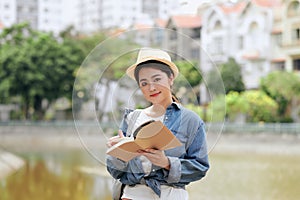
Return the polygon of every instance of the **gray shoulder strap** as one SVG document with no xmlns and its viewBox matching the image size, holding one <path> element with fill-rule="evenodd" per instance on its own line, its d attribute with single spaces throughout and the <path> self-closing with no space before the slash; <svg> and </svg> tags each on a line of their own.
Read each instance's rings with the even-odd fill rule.
<svg viewBox="0 0 300 200">
<path fill-rule="evenodd" d="M 132 133 L 134 125 L 141 112 L 141 110 L 137 110 L 133 111 L 132 117 L 130 119 L 128 123 L 127 134 L 127 136 L 130 136 Z"/>
</svg>

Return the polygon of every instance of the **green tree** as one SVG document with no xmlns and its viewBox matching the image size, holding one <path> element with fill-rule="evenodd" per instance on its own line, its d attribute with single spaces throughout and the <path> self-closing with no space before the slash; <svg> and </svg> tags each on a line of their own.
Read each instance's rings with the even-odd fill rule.
<svg viewBox="0 0 300 200">
<path fill-rule="evenodd" d="M 237 62 L 233 58 L 229 58 L 228 62 L 222 65 L 221 66 L 221 76 L 223 80 L 226 94 L 227 94 L 231 91 L 234 91 L 241 92 L 245 90 L 245 86 L 243 82 L 241 70 L 241 68 Z"/>
<path fill-rule="evenodd" d="M 230 121 L 234 121 L 238 114 L 246 114 L 249 110 L 250 108 L 249 103 L 245 98 L 245 96 L 235 91 L 232 91 L 228 93 L 225 98 L 226 100 L 226 114 L 228 118 Z"/>
<path fill-rule="evenodd" d="M 179 69 L 181 76 L 180 75 L 176 81 L 182 86 L 189 87 L 193 87 L 197 86 L 201 83 L 202 79 L 202 76 L 199 70 L 200 70 L 196 61 L 192 62 L 190 62 L 183 60 L 179 60 L 174 62 Z"/>
<path fill-rule="evenodd" d="M 249 91 L 245 91 L 242 95 L 245 99 L 249 106 L 249 109 L 247 115 L 247 121 L 252 122 L 258 122 L 262 121 L 267 122 L 272 122 L 276 121 L 276 113 L 278 106 L 278 105 L 275 101 L 262 91 L 256 90 L 258 91 L 251 90 Z"/>
<path fill-rule="evenodd" d="M 173 90 L 174 94 L 178 94 L 176 95 L 182 100 L 188 101 L 189 103 L 192 102 L 196 104 L 199 104 L 199 84 L 200 84 L 202 80 L 202 76 L 200 72 L 200 70 L 196 61 L 190 62 L 189 62 L 185 60 L 176 60 L 178 61 L 174 61 L 174 62 L 179 69 L 180 74 L 176 80 L 175 83 Z"/>
<path fill-rule="evenodd" d="M 27 23 L 14 25 L 10 28 L 4 30 L 0 36 L 1 46 L 0 68 L 1 74 L 1 80 L 0 90 L 2 94 L 0 100 L 5 103 L 15 96 L 19 96 L 21 100 L 20 104 L 23 109 L 24 118 L 29 119 L 32 117 L 28 111 L 33 110 L 33 117 L 36 119 L 42 119 L 46 108 L 41 105 L 45 99 L 49 106 L 56 98 L 65 97 L 71 98 L 73 86 L 75 69 L 79 66 L 83 59 L 83 54 L 76 44 L 62 38 L 57 39 L 52 34 L 33 31 Z"/>
<path fill-rule="evenodd" d="M 278 114 L 280 117 L 279 121 L 285 121 L 292 118 L 296 121 L 299 121 L 300 106 L 298 102 L 299 102 L 300 98 L 300 80 L 299 75 L 292 72 L 280 71 L 274 71 L 267 76 L 261 79 L 260 86 L 261 89 L 278 103 L 279 107 L 278 108 Z"/>
</svg>

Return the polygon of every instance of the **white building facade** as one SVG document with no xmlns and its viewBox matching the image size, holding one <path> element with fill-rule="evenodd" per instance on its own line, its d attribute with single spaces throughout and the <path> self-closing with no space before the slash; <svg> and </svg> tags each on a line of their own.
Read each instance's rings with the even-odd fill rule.
<svg viewBox="0 0 300 200">
<path fill-rule="evenodd" d="M 77 16 L 78 12 L 76 12 L 79 4 L 78 0 L 38 0 L 38 30 L 49 32 L 58 33 L 63 30 L 67 28 L 69 26 L 75 25 L 78 20 L 77 21 Z"/>
<path fill-rule="evenodd" d="M 16 1 L 17 0 L 0 0 L 0 23 L 1 23 L 3 27 L 8 27 L 16 23 L 17 16 Z"/>
<path fill-rule="evenodd" d="M 9 27 L 14 24 L 23 22 L 27 21 L 33 29 L 50 32 L 57 33 L 65 29 L 69 26 L 78 24 L 78 19 L 79 13 L 77 9 L 79 8 L 79 0 L 25 0 L 0 0 L 0 21 L 4 27 Z"/>
<path fill-rule="evenodd" d="M 159 18 L 167 20 L 171 15 L 186 12 L 185 7 L 184 0 L 132 0 L 128 1 L 112 0 L 0 0 L 0 21 L 4 27 L 8 27 L 15 23 L 19 23 L 23 21 L 29 21 L 32 27 L 39 30 L 57 33 L 72 25 L 79 32 L 86 33 L 90 33 L 109 28 L 128 28 L 136 23 L 149 25 L 153 25 L 156 18 Z M 193 6 L 197 7 L 202 0 L 192 0 L 199 2 Z"/>
<path fill-rule="evenodd" d="M 230 57 L 234 58 L 239 63 L 241 67 L 244 82 L 246 89 L 254 89 L 259 87 L 260 79 L 268 74 L 272 69 L 272 63 L 271 61 L 274 55 L 272 53 L 272 34 L 274 21 L 273 10 L 281 6 L 280 1 L 273 1 L 273 4 L 264 5 L 257 1 L 242 1 L 235 4 L 216 4 L 209 7 L 203 14 L 203 24 L 201 34 L 202 38 L 201 43 L 203 50 L 201 53 L 201 67 L 204 73 L 206 73 L 215 66 L 227 62 Z M 203 101 L 205 102 L 210 101 L 205 86 L 202 86 L 201 91 Z"/>
</svg>

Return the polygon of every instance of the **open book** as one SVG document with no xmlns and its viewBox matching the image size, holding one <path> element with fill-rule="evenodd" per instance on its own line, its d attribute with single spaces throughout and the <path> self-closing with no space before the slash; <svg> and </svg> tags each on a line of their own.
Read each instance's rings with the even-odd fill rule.
<svg viewBox="0 0 300 200">
<path fill-rule="evenodd" d="M 160 150 L 164 150 L 174 148 L 182 145 L 180 142 L 166 126 L 160 121 L 150 121 L 143 124 L 139 127 L 136 130 L 133 134 L 134 137 L 125 137 L 119 142 L 108 149 L 106 153 L 110 155 L 118 158 L 126 162 L 130 160 L 139 155 L 138 150 L 142 150 L 152 148 Z"/>
</svg>

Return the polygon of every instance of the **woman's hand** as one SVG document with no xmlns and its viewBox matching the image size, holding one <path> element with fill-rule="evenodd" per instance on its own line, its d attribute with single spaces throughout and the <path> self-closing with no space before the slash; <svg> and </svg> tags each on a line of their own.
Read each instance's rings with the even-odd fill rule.
<svg viewBox="0 0 300 200">
<path fill-rule="evenodd" d="M 123 134 L 122 130 L 118 130 L 118 135 L 113 137 L 109 138 L 108 142 L 106 144 L 108 148 L 109 148 L 117 143 L 124 138 L 124 134 Z"/>
<path fill-rule="evenodd" d="M 152 149 L 146 149 L 137 151 L 146 157 L 151 161 L 151 163 L 157 166 L 164 168 L 168 170 L 170 169 L 170 164 L 169 160 L 165 154 L 164 151 L 160 150 Z"/>
</svg>

